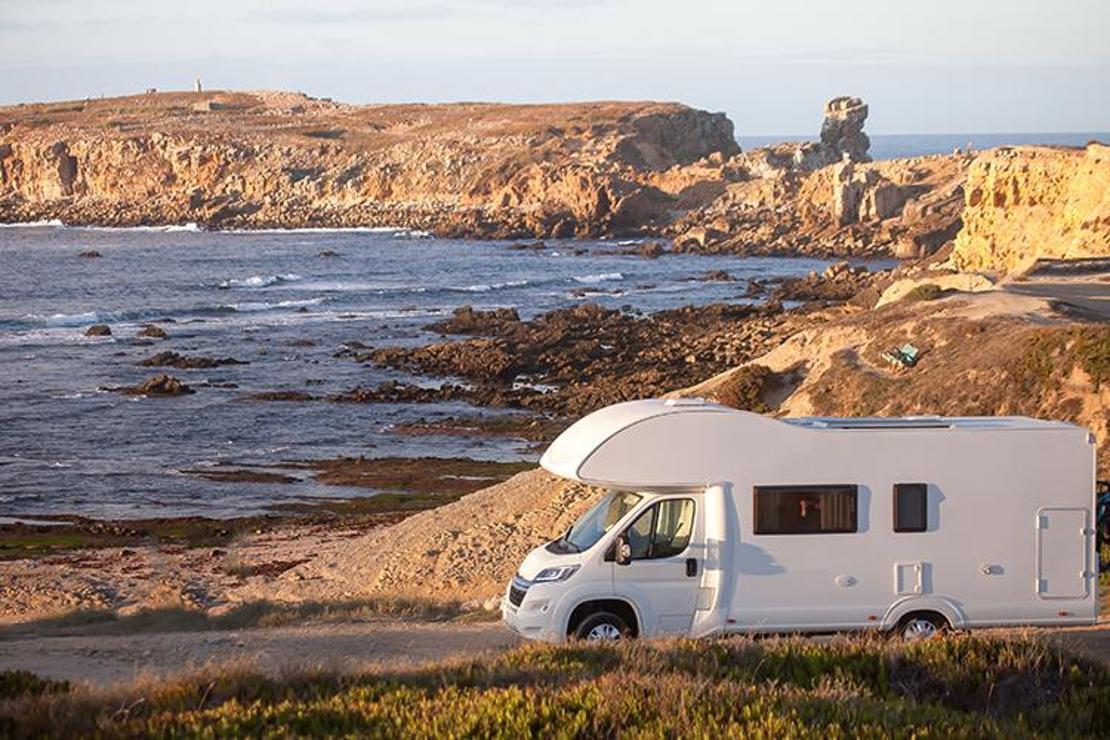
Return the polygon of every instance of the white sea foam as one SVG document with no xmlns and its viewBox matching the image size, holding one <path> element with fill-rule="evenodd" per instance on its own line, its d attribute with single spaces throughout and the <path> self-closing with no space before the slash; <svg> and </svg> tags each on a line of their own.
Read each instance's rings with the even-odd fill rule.
<svg viewBox="0 0 1110 740">
<path fill-rule="evenodd" d="M 590 274 L 579 276 L 572 278 L 577 282 L 585 284 L 590 284 L 604 282 L 618 281 L 624 279 L 624 275 L 619 272 Z"/>
<path fill-rule="evenodd" d="M 257 288 L 268 287 L 275 284 L 302 280 L 303 276 L 293 273 L 278 275 L 255 275 L 240 279 L 236 278 L 227 279 L 218 284 L 218 287 L 227 289 L 236 287 Z"/>
<path fill-rule="evenodd" d="M 125 226 L 107 226 L 83 225 L 65 226 L 68 229 L 86 231 L 122 232 L 155 233 L 201 233 L 206 230 L 194 221 L 182 224 Z M 64 226 L 60 221 L 57 226 Z"/>
<path fill-rule="evenodd" d="M 295 308 L 312 306 L 321 304 L 325 300 L 322 296 L 317 298 L 301 300 L 287 300 L 276 302 L 248 302 L 228 304 L 223 305 L 221 308 L 230 309 L 239 312 L 253 312 L 264 311 L 283 308 Z"/>
<path fill-rule="evenodd" d="M 100 319 L 100 314 L 93 311 L 74 314 L 69 314 L 59 313 L 44 317 L 33 316 L 27 318 L 37 319 L 41 319 L 46 326 L 51 327 L 79 327 L 97 323 Z"/>
<path fill-rule="evenodd" d="M 528 284 L 529 280 L 516 280 L 490 284 L 477 284 L 461 287 L 450 287 L 448 290 L 463 292 L 486 292 L 514 287 L 521 287 Z"/>
<path fill-rule="evenodd" d="M 388 233 L 392 234 L 408 232 L 404 227 L 386 226 L 366 226 L 362 227 L 317 227 L 276 228 L 254 229 L 233 229 L 221 230 L 220 233 L 229 234 L 243 234 L 247 235 L 254 234 L 315 234 L 338 233 Z"/>
<path fill-rule="evenodd" d="M 0 223 L 0 228 L 59 228 L 64 227 L 64 223 L 59 219 L 45 220 L 28 222 L 6 223 Z"/>
</svg>

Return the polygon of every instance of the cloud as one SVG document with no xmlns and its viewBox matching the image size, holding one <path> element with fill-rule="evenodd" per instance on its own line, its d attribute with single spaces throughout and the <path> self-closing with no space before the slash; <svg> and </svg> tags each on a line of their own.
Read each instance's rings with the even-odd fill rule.
<svg viewBox="0 0 1110 740">
<path fill-rule="evenodd" d="M 244 20 L 283 23 L 326 23 L 381 22 L 433 19 L 446 17 L 456 14 L 456 9 L 451 5 L 434 3 L 406 4 L 370 7 L 364 6 L 358 7 L 330 9 L 318 6 L 296 6 L 274 7 L 247 13 Z"/>
<path fill-rule="evenodd" d="M 407 3 L 403 2 L 365 2 L 351 5 L 341 2 L 297 3 L 274 6 L 248 12 L 244 20 L 283 23 L 315 23 L 332 24 L 362 22 L 386 22 L 437 19 L 486 13 L 490 11 L 503 12 L 522 10 L 533 13 L 540 10 L 569 10 L 608 5 L 612 0 L 457 0 L 451 3 L 439 2 Z"/>
</svg>

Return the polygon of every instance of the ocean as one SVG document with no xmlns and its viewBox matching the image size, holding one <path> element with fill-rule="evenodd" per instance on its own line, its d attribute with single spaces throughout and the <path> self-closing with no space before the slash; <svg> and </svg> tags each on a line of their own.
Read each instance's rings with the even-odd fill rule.
<svg viewBox="0 0 1110 740">
<path fill-rule="evenodd" d="M 465 304 L 481 308 L 515 306 L 523 318 L 587 300 L 649 312 L 692 303 L 745 302 L 746 278 L 803 275 L 828 264 L 823 260 L 669 255 L 654 260 L 605 252 L 620 248 L 616 242 L 549 242 L 542 251 L 512 250 L 509 243 L 417 238 L 419 234 L 395 230 L 208 232 L 192 229 L 87 229 L 45 225 L 37 227 L 0 227 L 0 518 L 62 513 L 116 519 L 197 515 L 224 517 L 262 513 L 279 504 L 364 495 L 366 491 L 318 484 L 309 479 L 293 484 L 213 482 L 181 472 L 224 464 L 262 465 L 339 456 L 463 456 L 494 460 L 536 459 L 530 444 L 506 439 L 392 434 L 394 424 L 463 414 L 508 412 L 475 409 L 464 404 L 338 404 L 319 402 L 250 402 L 244 396 L 260 391 L 297 390 L 323 396 L 392 379 L 425 384 L 440 382 L 333 357 L 346 341 L 375 346 L 427 343 L 441 338 L 421 327 Z M 133 384 L 164 371 L 198 389 L 194 395 L 171 398 L 129 397 L 100 388 Z M 167 349 L 190 356 L 229 357 L 248 363 L 200 371 L 136 367 L 139 361 Z M 739 280 L 733 283 L 693 282 L 688 279 L 712 269 L 727 270 Z M 161 341 L 135 338 L 143 323 L 158 321 L 171 338 Z M 111 325 L 111 337 L 87 337 L 84 330 L 94 322 Z M 101 253 L 100 259 L 78 257 L 86 249 Z"/>
<path fill-rule="evenodd" d="M 951 154 L 957 147 L 964 149 L 970 144 L 975 151 L 1002 146 L 1031 145 L 1082 146 L 1093 140 L 1110 143 L 1110 131 L 1096 132 L 1060 133 L 1015 133 L 913 134 L 869 135 L 871 142 L 870 154 L 874 160 L 885 160 L 935 154 Z M 737 140 L 742 149 L 746 150 L 780 142 L 806 140 L 806 137 L 775 136 L 738 136 Z"/>
</svg>

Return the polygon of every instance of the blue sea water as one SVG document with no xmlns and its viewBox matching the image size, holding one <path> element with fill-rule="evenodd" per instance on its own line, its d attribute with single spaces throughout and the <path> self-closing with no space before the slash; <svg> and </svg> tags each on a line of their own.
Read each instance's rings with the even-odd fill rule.
<svg viewBox="0 0 1110 740">
<path fill-rule="evenodd" d="M 478 412 L 464 404 L 347 404 L 245 401 L 243 397 L 259 391 L 298 390 L 321 396 L 391 379 L 424 383 L 438 382 L 333 357 L 346 341 L 371 345 L 418 344 L 440 339 L 421 327 L 467 303 L 480 308 L 515 306 L 524 317 L 587 300 L 646 311 L 717 301 L 744 302 L 745 278 L 800 275 L 828 264 L 822 260 L 669 255 L 653 260 L 613 253 L 614 242 L 548 242 L 544 251 L 513 251 L 508 243 L 413 238 L 413 233 L 373 230 L 228 233 L 181 229 L 118 230 L 44 227 L 0 227 L 0 517 L 67 512 L 102 518 L 202 515 L 221 517 L 261 512 L 278 503 L 366 493 L 305 482 L 291 485 L 211 482 L 180 471 L 221 464 L 250 465 L 349 455 L 438 455 L 510 460 L 528 458 L 535 451 L 510 440 L 404 436 L 390 431 L 394 424 Z M 101 391 L 102 386 L 133 385 L 158 372 L 168 372 L 198 389 L 196 395 L 158 400 Z M 137 368 L 138 361 L 165 349 L 192 356 L 231 357 L 250 363 L 207 370 Z M 144 323 L 159 320 L 170 339 L 145 343 L 135 337 Z M 734 284 L 689 281 L 711 269 L 725 269 L 739 279 Z M 96 322 L 111 325 L 111 337 L 85 337 L 85 329 Z M 85 249 L 101 252 L 99 260 L 77 257 Z"/>
<path fill-rule="evenodd" d="M 1096 132 L 1058 133 L 980 133 L 954 134 L 915 134 L 869 135 L 871 142 L 870 154 L 874 160 L 885 160 L 935 154 L 950 154 L 958 147 L 965 150 L 970 145 L 973 151 L 1003 146 L 1033 145 L 1069 146 L 1080 147 L 1093 140 L 1110 143 L 1110 131 Z M 744 150 L 787 141 L 805 140 L 805 137 L 774 136 L 738 136 L 737 141 Z"/>
</svg>

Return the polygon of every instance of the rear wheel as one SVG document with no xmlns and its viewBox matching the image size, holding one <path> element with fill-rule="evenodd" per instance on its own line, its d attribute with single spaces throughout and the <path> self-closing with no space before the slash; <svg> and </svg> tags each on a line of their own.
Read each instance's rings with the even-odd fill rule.
<svg viewBox="0 0 1110 740">
<path fill-rule="evenodd" d="M 630 627 L 626 624 L 622 618 L 615 614 L 607 612 L 599 612 L 586 617 L 575 631 L 574 635 L 576 639 L 594 642 L 622 640 L 632 636 Z"/>
<path fill-rule="evenodd" d="M 948 627 L 947 620 L 941 615 L 930 612 L 921 612 L 908 615 L 902 619 L 894 631 L 895 635 L 904 641 L 920 641 L 933 639 L 941 635 Z"/>
</svg>

